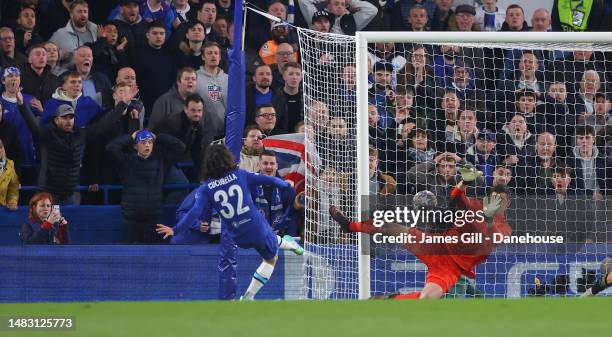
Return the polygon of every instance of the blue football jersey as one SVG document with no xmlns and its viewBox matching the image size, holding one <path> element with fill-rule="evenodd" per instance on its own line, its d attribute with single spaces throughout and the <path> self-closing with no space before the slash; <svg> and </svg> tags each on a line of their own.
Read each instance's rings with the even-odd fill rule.
<svg viewBox="0 0 612 337">
<path fill-rule="evenodd" d="M 257 185 L 275 185 L 281 188 L 287 188 L 291 186 L 288 182 L 278 178 L 248 172 L 241 169 L 235 169 L 219 179 L 207 179 L 196 191 L 194 205 L 175 227 L 181 227 L 183 223 L 190 224 L 197 220 L 210 221 L 213 209 L 221 216 L 223 225 L 228 229 L 238 245 L 248 242 L 261 236 L 259 234 L 269 229 L 270 225 L 255 205 L 251 196 L 251 192 Z"/>
</svg>

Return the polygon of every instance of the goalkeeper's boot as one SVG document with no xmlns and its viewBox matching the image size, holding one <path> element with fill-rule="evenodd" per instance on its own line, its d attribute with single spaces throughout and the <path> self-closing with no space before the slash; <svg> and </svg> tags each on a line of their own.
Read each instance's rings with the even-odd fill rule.
<svg viewBox="0 0 612 337">
<path fill-rule="evenodd" d="M 352 232 L 349 230 L 349 226 L 351 222 L 336 206 L 330 206 L 329 211 L 330 215 L 334 221 L 335 221 L 339 224 L 342 231 L 346 233 Z"/>
<path fill-rule="evenodd" d="M 282 237 L 282 240 L 284 240 L 288 242 L 292 247 L 290 250 L 297 255 L 299 255 L 300 256 L 304 254 L 304 248 L 299 245 L 294 238 L 290 235 L 286 235 Z"/>
</svg>

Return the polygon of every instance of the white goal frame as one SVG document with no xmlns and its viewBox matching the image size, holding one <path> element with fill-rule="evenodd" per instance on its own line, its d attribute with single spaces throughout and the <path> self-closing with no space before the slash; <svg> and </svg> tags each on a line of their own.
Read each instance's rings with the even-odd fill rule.
<svg viewBox="0 0 612 337">
<path fill-rule="evenodd" d="M 361 196 L 369 195 L 368 170 L 368 77 L 367 65 L 368 61 L 368 43 L 383 42 L 416 43 L 450 43 L 454 44 L 467 43 L 488 43 L 492 44 L 507 43 L 578 43 L 582 44 L 595 43 L 612 43 L 612 34 L 603 32 L 464 32 L 357 32 L 356 36 L 357 120 L 357 188 L 358 197 L 357 206 L 358 214 L 363 215 L 368 206 L 363 204 L 366 199 Z M 370 270 L 369 235 L 360 233 L 358 237 L 359 299 L 368 299 L 370 295 L 370 287 L 371 283 Z"/>
</svg>

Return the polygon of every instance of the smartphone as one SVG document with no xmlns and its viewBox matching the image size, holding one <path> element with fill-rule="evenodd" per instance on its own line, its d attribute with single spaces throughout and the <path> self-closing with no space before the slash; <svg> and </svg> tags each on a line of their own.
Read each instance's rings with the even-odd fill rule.
<svg viewBox="0 0 612 337">
<path fill-rule="evenodd" d="M 58 205 L 53 205 L 52 208 L 52 213 L 56 213 L 56 214 L 60 215 L 60 206 Z"/>
</svg>

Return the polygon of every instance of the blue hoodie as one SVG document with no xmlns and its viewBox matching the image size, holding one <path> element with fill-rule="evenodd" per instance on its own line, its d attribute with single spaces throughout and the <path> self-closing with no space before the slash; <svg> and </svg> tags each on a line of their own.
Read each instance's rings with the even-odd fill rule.
<svg viewBox="0 0 612 337">
<path fill-rule="evenodd" d="M 13 126 L 19 138 L 20 148 L 23 157 L 22 164 L 33 165 L 36 161 L 36 153 L 31 131 L 20 113 L 17 105 L 16 100 L 8 100 L 4 97 L 0 95 L 0 100 L 2 107 L 3 119 L 5 120 Z M 30 103 L 33 98 L 33 96 L 23 93 L 24 103 L 28 105 L 32 111 L 36 113 L 36 111 Z"/>
<path fill-rule="evenodd" d="M 44 110 L 40 118 L 40 125 L 42 126 L 47 124 L 52 120 L 56 110 L 61 105 L 66 104 L 72 106 L 75 111 L 75 128 L 81 128 L 88 125 L 96 119 L 97 115 L 103 111 L 101 107 L 91 98 L 83 95 L 81 95 L 75 100 L 66 97 L 62 89 L 59 87 L 48 101 L 44 103 L 43 110 Z"/>
</svg>

